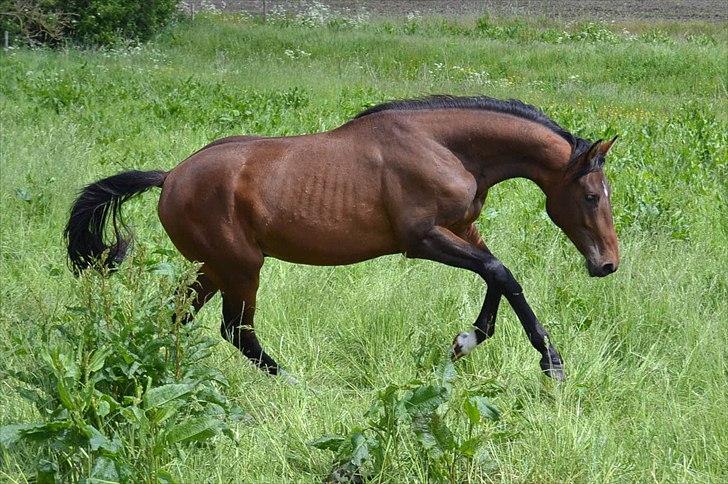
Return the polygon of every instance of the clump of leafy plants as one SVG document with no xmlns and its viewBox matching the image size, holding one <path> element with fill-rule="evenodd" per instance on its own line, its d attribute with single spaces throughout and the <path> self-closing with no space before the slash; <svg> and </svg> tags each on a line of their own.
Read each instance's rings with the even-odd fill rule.
<svg viewBox="0 0 728 484">
<path fill-rule="evenodd" d="M 232 424 L 243 413 L 231 404 L 221 391 L 227 384 L 225 377 L 217 370 L 205 366 L 204 361 L 217 341 L 205 335 L 195 321 L 183 326 L 180 322 L 190 310 L 190 294 L 185 289 L 195 276 L 195 268 L 179 272 L 172 264 L 150 258 L 144 263 L 132 263 L 111 278 L 88 271 L 79 280 L 78 306 L 69 307 L 42 331 L 40 348 L 35 366 L 21 369 L 7 369 L 1 377 L 14 379 L 18 393 L 32 403 L 37 411 L 36 419 L 0 427 L 0 447 L 26 445 L 36 450 L 38 482 L 76 481 L 86 479 L 90 482 L 174 482 L 174 476 L 164 467 L 187 446 L 210 440 L 221 434 L 234 438 Z"/>
<path fill-rule="evenodd" d="M 9 31 L 11 35 L 30 45 L 41 44 L 55 46 L 60 46 L 67 42 L 79 43 L 83 45 L 108 45 L 124 40 L 147 40 L 160 31 L 174 16 L 179 2 L 175 0 L 158 0 L 154 2 L 131 2 L 120 0 L 1 0 L 0 5 L 0 29 Z"/>
<path fill-rule="evenodd" d="M 355 426 L 338 434 L 324 436 L 309 443 L 314 448 L 332 451 L 335 455 L 334 468 L 327 482 L 360 482 L 383 475 L 392 455 L 401 454 L 396 449 L 401 449 L 413 442 L 417 455 L 430 478 L 437 482 L 463 482 L 467 464 L 484 457 L 482 446 L 486 443 L 486 427 L 500 419 L 500 411 L 490 402 L 485 393 L 493 394 L 485 389 L 495 383 L 459 389 L 453 386 L 458 375 L 450 358 L 440 359 L 442 352 L 432 347 L 423 347 L 415 355 L 419 375 L 404 384 L 391 384 L 377 393 L 373 403 L 364 415 L 366 422 L 363 426 Z"/>
</svg>

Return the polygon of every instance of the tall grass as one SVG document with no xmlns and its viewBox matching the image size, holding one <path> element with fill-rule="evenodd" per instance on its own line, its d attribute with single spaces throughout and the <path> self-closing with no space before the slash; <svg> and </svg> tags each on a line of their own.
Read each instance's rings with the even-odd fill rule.
<svg viewBox="0 0 728 484">
<path fill-rule="evenodd" d="M 526 180 L 509 181 L 493 189 L 479 224 L 490 247 L 514 272 L 565 358 L 569 380 L 558 386 L 540 376 L 537 359 L 512 312 L 503 306 L 495 337 L 459 363 L 454 398 L 468 398 L 463 388 L 481 388 L 501 411 L 500 421 L 478 428 L 485 444 L 477 459 L 457 470 L 462 480 L 522 482 L 722 482 L 728 479 L 728 324 L 728 103 L 726 99 L 728 41 L 715 26 L 670 24 L 653 27 L 574 25 L 491 19 L 459 24 L 432 19 L 356 22 L 302 22 L 281 17 L 266 24 L 243 17 L 198 16 L 194 22 L 179 24 L 148 45 L 91 51 L 14 50 L 0 57 L 0 333 L 0 371 L 41 368 L 41 354 L 55 338 L 49 328 L 61 321 L 74 328 L 73 310 L 83 298 L 65 265 L 61 233 L 73 195 L 81 185 L 124 169 L 168 169 L 212 139 L 231 134 L 289 135 L 334 128 L 368 105 L 391 98 L 440 92 L 515 97 L 539 106 L 566 128 L 591 139 L 620 134 L 606 167 L 614 192 L 613 206 L 624 258 L 619 273 L 602 280 L 589 279 L 575 250 L 543 214 L 544 196 Z M 220 369 L 229 384 L 225 395 L 250 416 L 236 425 L 239 443 L 220 437 L 177 454 L 164 467 L 178 481 L 319 482 L 332 473 L 332 454 L 306 445 L 314 439 L 364 424 L 362 416 L 382 388 L 417 378 L 416 356 L 425 349 L 445 352 L 453 336 L 474 321 L 485 293 L 481 281 L 470 273 L 394 256 L 346 267 L 305 267 L 269 260 L 263 270 L 256 325 L 262 342 L 302 384 L 293 387 L 259 373 L 226 342 L 215 347 L 206 364 Z M 151 192 L 124 207 L 125 217 L 135 226 L 138 251 L 157 254 L 156 263 L 181 263 L 156 218 L 156 194 Z M 387 452 L 374 481 L 403 482 L 432 478 L 412 435 L 405 435 Z M 41 420 L 38 410 L 22 397 L 22 383 L 8 377 L 0 381 L 0 424 Z M 22 445 L 0 450 L 0 476 L 9 482 L 27 482 L 35 476 L 35 447 Z M 216 298 L 199 315 L 210 336 L 217 337 L 221 306 Z M 148 276 L 138 291 L 162 299 L 170 284 Z"/>
</svg>

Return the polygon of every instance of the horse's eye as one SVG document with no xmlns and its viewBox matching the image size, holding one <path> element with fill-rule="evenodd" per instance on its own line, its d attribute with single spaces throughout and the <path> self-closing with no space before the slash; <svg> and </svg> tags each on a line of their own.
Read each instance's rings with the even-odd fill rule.
<svg viewBox="0 0 728 484">
<path fill-rule="evenodd" d="M 592 204 L 596 204 L 597 203 L 599 199 L 598 195 L 594 194 L 587 194 L 585 197 L 585 199 L 588 203 Z"/>
</svg>

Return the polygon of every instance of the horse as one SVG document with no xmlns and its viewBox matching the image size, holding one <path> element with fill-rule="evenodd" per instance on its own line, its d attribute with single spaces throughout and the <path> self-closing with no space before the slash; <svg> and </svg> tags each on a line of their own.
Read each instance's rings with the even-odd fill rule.
<svg viewBox="0 0 728 484">
<path fill-rule="evenodd" d="M 253 329 L 260 270 L 267 257 L 308 265 L 344 265 L 392 254 L 437 262 L 479 274 L 486 286 L 484 302 L 471 330 L 454 336 L 450 356 L 456 361 L 494 334 L 496 316 L 502 297 L 508 302 L 519 319 L 532 346 L 541 354 L 540 367 L 546 375 L 561 381 L 565 378 L 562 358 L 527 301 L 522 288 L 509 269 L 488 249 L 475 224 L 482 210 L 489 188 L 504 180 L 522 176 L 534 182 L 545 193 L 547 214 L 585 258 L 589 276 L 603 277 L 618 270 L 619 248 L 612 217 L 611 191 L 602 166 L 615 139 L 591 142 L 567 132 L 539 109 L 517 100 L 501 100 L 489 97 L 436 95 L 422 98 L 390 101 L 368 108 L 338 128 L 319 133 L 280 137 L 240 136 L 224 138 L 207 145 L 169 171 L 126 171 L 95 182 L 83 188 L 72 206 L 64 233 L 70 265 L 76 275 L 90 267 L 116 267 L 126 254 L 130 236 L 121 218 L 120 207 L 127 199 L 155 187 L 161 188 L 157 214 L 171 241 L 184 257 L 201 264 L 197 279 L 190 288 L 195 314 L 217 291 L 222 293 L 223 318 L 220 333 L 259 368 L 275 376 L 283 370 L 262 348 Z M 113 241 L 105 242 L 105 225 L 113 228 Z"/>
</svg>

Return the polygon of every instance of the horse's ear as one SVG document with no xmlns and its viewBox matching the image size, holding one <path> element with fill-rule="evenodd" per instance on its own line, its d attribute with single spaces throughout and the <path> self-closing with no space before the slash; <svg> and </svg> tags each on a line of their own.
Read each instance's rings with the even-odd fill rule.
<svg viewBox="0 0 728 484">
<path fill-rule="evenodd" d="M 601 167 L 604 163 L 605 157 L 618 137 L 616 136 L 608 141 L 601 140 L 596 141 L 589 149 L 586 156 L 586 163 L 594 167 Z"/>
<path fill-rule="evenodd" d="M 603 162 L 602 150 L 605 143 L 604 140 L 600 139 L 595 142 L 584 152 L 579 156 L 571 161 L 567 167 L 566 175 L 571 177 L 577 179 L 593 171 L 598 170 Z M 605 149 L 608 150 L 609 146 Z"/>
<path fill-rule="evenodd" d="M 585 155 L 584 158 L 585 163 L 588 164 L 592 163 L 594 159 L 595 161 L 602 153 L 602 147 L 604 144 L 604 140 L 599 139 L 590 146 Z"/>
<path fill-rule="evenodd" d="M 600 139 L 595 142 L 584 152 L 568 164 L 566 171 L 566 175 L 575 178 L 579 178 L 590 172 L 599 170 L 603 166 L 606 155 L 617 138 L 617 136 L 608 141 Z"/>
<path fill-rule="evenodd" d="M 613 137 L 611 140 L 606 142 L 602 141 L 599 143 L 598 150 L 599 154 L 603 156 L 605 156 L 608 152 L 616 140 L 617 140 L 618 136 Z"/>
</svg>

